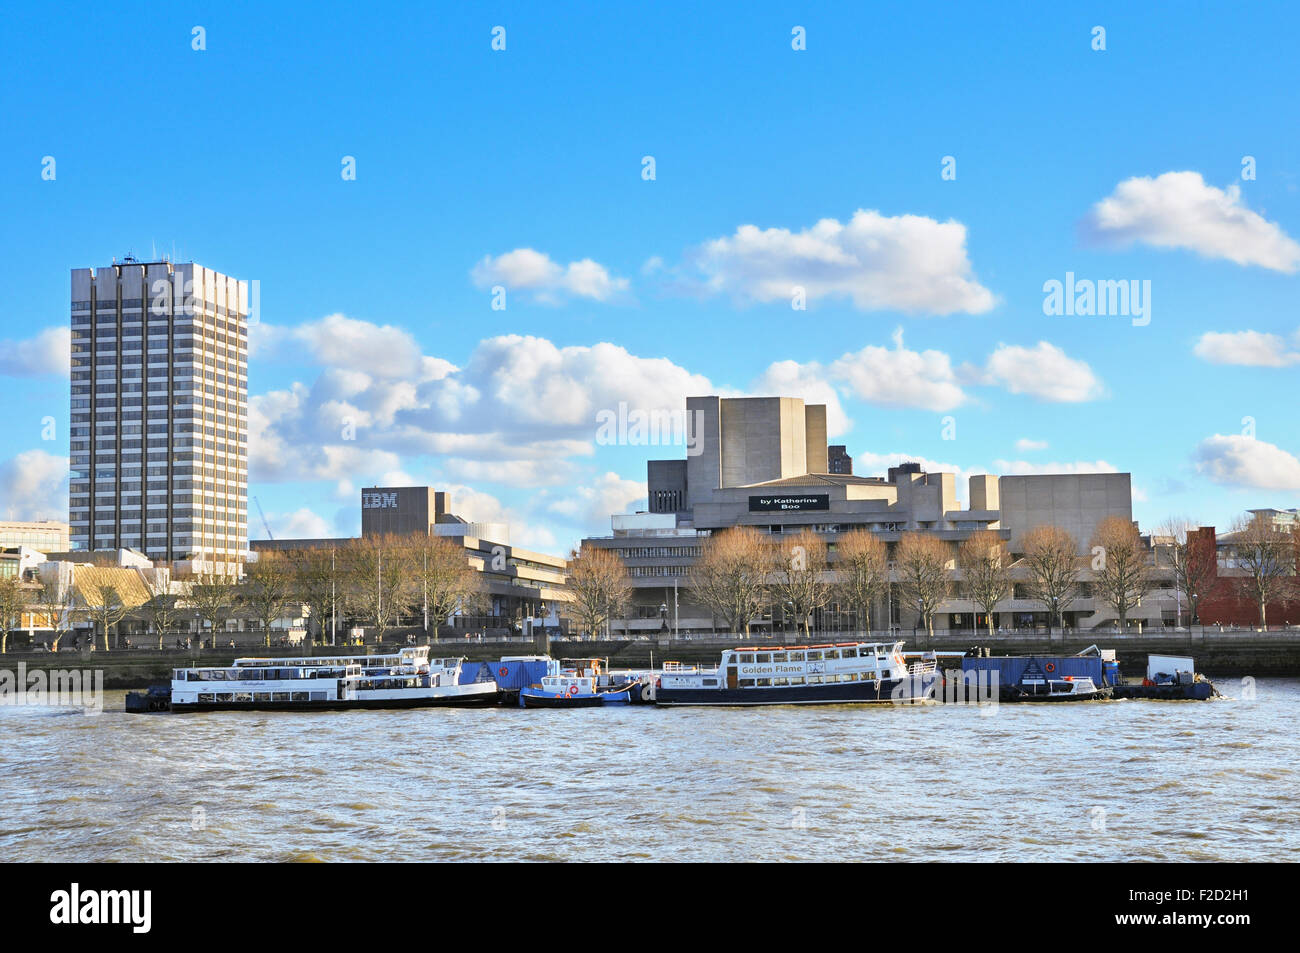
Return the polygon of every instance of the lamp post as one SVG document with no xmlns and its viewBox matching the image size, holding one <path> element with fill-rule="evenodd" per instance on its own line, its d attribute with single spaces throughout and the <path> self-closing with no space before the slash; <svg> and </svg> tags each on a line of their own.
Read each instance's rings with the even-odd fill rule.
<svg viewBox="0 0 1300 953">
<path fill-rule="evenodd" d="M 661 603 L 659 608 L 661 619 L 660 636 L 669 631 L 667 620 L 668 607 L 667 607 L 666 601 Z"/>
</svg>

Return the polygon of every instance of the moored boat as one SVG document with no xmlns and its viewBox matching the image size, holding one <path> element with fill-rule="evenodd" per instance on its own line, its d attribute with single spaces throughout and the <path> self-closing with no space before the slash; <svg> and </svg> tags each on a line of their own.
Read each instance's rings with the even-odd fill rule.
<svg viewBox="0 0 1300 953">
<path fill-rule="evenodd" d="M 579 708 L 632 703 L 640 700 L 641 682 L 617 678 L 608 671 L 607 659 L 563 659 L 558 670 L 546 675 L 538 682 L 520 689 L 519 702 L 525 708 Z"/>
<path fill-rule="evenodd" d="M 683 666 L 667 662 L 655 682 L 655 704 L 733 706 L 889 703 L 910 704 L 933 700 L 937 676 L 934 656 L 924 655 L 910 665 L 904 657 L 903 643 L 852 642 L 805 646 L 775 647 L 745 647 L 724 651 L 718 667 Z"/>
<path fill-rule="evenodd" d="M 460 684 L 463 658 L 430 659 L 428 646 L 405 648 L 395 655 L 280 658 L 238 658 L 229 666 L 174 669 L 170 695 L 170 711 L 183 712 L 226 710 L 322 710 L 407 708 L 441 706 L 475 706 L 495 703 L 500 693 L 491 677 Z"/>
<path fill-rule="evenodd" d="M 1112 697 L 1113 689 L 1107 685 L 1098 685 L 1088 676 L 1057 675 L 1053 672 L 1045 672 L 1044 668 L 1055 668 L 1051 662 L 1040 668 L 1035 659 L 1031 659 L 1021 676 L 1019 681 L 1002 693 L 1001 700 L 1009 702 L 1061 702 L 1107 700 Z"/>
</svg>

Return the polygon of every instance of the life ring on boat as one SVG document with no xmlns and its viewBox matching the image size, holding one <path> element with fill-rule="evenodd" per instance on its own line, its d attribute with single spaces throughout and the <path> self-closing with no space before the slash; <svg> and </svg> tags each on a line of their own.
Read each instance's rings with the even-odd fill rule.
<svg viewBox="0 0 1300 953">
<path fill-rule="evenodd" d="M 499 676 L 504 677 L 508 675 L 508 669 L 506 666 L 502 666 L 498 671 Z"/>
<path fill-rule="evenodd" d="M 1050 674 L 1054 672 L 1056 667 L 1055 667 L 1054 663 L 1049 662 L 1044 665 L 1045 671 Z"/>
<path fill-rule="evenodd" d="M 579 693 L 579 689 L 577 685 L 573 685 L 569 688 L 568 692 L 570 696 L 575 696 Z"/>
</svg>

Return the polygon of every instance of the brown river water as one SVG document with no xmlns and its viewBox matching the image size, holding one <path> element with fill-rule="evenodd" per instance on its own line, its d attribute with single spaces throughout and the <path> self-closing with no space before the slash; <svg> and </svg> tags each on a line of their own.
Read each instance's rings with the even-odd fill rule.
<svg viewBox="0 0 1300 953">
<path fill-rule="evenodd" d="M 103 714 L 31 705 L 0 705 L 1 856 L 10 861 L 206 861 L 653 860 L 750 861 L 1291 860 L 1300 846 L 1300 680 L 1219 681 L 1226 698 L 1210 702 L 1127 701 L 1049 705 L 882 707 L 659 709 L 649 706 L 563 711 L 423 709 L 405 712 L 124 714 L 122 692 L 105 692 Z"/>
</svg>

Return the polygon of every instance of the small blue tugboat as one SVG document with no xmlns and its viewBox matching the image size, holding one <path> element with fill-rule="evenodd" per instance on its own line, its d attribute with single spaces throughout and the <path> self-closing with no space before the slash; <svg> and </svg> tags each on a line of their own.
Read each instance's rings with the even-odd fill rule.
<svg viewBox="0 0 1300 953">
<path fill-rule="evenodd" d="M 526 708 L 580 708 L 632 703 L 640 700 L 640 681 L 617 680 L 608 674 L 602 674 L 603 659 L 564 659 L 558 673 L 547 674 L 538 682 L 519 689 L 520 704 Z"/>
</svg>

